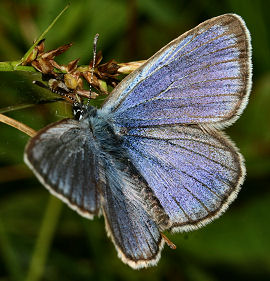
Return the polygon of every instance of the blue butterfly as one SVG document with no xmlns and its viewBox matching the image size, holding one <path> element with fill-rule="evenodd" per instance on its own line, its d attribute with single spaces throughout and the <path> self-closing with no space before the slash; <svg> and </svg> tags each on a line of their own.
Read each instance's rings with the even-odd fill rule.
<svg viewBox="0 0 270 281">
<path fill-rule="evenodd" d="M 206 21 L 172 41 L 153 56 L 139 68 L 124 79 L 112 92 L 101 109 L 79 104 L 74 105 L 74 119 L 65 119 L 50 125 L 41 130 L 29 142 L 25 151 L 25 161 L 45 187 L 51 192 L 83 216 L 91 218 L 95 215 L 104 214 L 107 234 L 112 240 L 122 261 L 134 268 L 147 267 L 158 262 L 165 239 L 161 233 L 166 230 L 173 231 L 190 231 L 205 225 L 221 215 L 236 197 L 244 180 L 245 168 L 241 154 L 231 140 L 220 130 L 236 121 L 246 106 L 251 88 L 251 48 L 249 31 L 241 17 L 234 14 L 225 14 Z"/>
</svg>

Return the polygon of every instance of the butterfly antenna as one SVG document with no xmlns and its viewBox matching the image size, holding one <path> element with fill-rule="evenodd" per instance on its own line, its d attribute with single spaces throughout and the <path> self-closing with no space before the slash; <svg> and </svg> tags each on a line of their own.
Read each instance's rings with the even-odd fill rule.
<svg viewBox="0 0 270 281">
<path fill-rule="evenodd" d="M 90 81 L 89 91 L 90 95 L 89 93 L 89 98 L 87 102 L 87 106 L 89 106 L 90 101 L 92 92 L 92 85 L 94 73 L 94 69 L 96 61 L 96 53 L 97 43 L 99 35 L 98 33 L 97 33 L 94 38 L 93 45 L 93 56 L 92 67 Z"/>
</svg>

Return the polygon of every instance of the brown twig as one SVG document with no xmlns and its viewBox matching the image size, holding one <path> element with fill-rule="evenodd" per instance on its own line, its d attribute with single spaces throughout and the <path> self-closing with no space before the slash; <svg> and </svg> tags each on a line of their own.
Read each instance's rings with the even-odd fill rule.
<svg viewBox="0 0 270 281">
<path fill-rule="evenodd" d="M 16 120 L 6 116 L 2 114 L 0 114 L 0 122 L 4 123 L 13 127 L 17 129 L 31 137 L 33 137 L 36 133 L 36 131 L 35 130 L 20 122 Z"/>
<path fill-rule="evenodd" d="M 176 245 L 171 241 L 162 233 L 161 234 L 162 238 L 164 239 L 166 244 L 172 249 L 175 250 L 176 249 Z"/>
</svg>

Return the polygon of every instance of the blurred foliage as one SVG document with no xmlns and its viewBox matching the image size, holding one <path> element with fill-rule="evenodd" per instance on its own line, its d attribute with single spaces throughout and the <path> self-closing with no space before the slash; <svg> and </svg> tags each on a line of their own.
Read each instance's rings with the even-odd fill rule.
<svg viewBox="0 0 270 281">
<path fill-rule="evenodd" d="M 242 116 L 227 132 L 236 143 L 246 160 L 247 177 L 238 198 L 221 218 L 203 229 L 186 234 L 168 234 L 169 238 L 178 246 L 174 251 L 167 247 L 163 250 L 161 259 L 157 267 L 135 271 L 126 266 L 118 259 L 113 245 L 106 236 L 103 218 L 95 218 L 92 222 L 84 219 L 52 197 L 48 193 L 38 182 L 23 162 L 23 151 L 28 138 L 20 132 L 4 124 L 0 124 L 0 281 L 69 280 L 185 280 L 189 281 L 242 280 L 270 280 L 270 184 L 270 116 L 269 112 L 270 100 L 270 32 L 269 1 L 233 0 L 214 1 L 210 0 L 136 0 L 78 0 L 71 2 L 71 6 L 45 38 L 47 50 L 55 48 L 66 43 L 73 42 L 73 47 L 59 58 L 59 62 L 65 62 L 80 57 L 80 64 L 87 64 L 92 57 L 92 42 L 95 32 L 100 34 L 98 49 L 103 51 L 105 62 L 113 58 L 120 62 L 132 61 L 147 58 L 168 42 L 206 19 L 225 13 L 232 12 L 240 15 L 244 18 L 252 36 L 254 73 L 252 94 L 248 105 Z M 0 61 L 20 59 L 34 41 L 68 2 L 63 0 L 0 0 Z M 6 73 L 0 72 L 0 108 L 37 102 L 54 97 L 48 91 L 37 88 L 32 82 L 39 75 L 15 72 Z M 9 112 L 8 115 L 37 130 L 49 123 L 70 115 L 70 105 L 58 102 Z"/>
</svg>

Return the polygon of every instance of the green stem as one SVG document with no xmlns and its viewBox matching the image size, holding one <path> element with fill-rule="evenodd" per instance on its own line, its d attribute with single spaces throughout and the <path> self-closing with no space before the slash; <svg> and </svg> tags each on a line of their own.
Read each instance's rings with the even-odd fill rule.
<svg viewBox="0 0 270 281">
<path fill-rule="evenodd" d="M 50 196 L 46 211 L 43 219 L 39 235 L 37 239 L 35 247 L 27 276 L 25 280 L 28 281 L 36 281 L 41 280 L 45 269 L 45 266 L 51 244 L 61 211 L 62 202 L 56 198 L 52 196 Z"/>
<path fill-rule="evenodd" d="M 36 41 L 25 54 L 22 58 L 20 62 L 18 63 L 21 63 L 25 61 L 31 53 L 33 50 L 38 44 L 41 40 L 45 38 L 45 36 L 48 32 L 53 26 L 65 11 L 69 8 L 70 4 L 68 4 L 58 15 L 52 22 L 48 27 L 39 37 Z"/>
<path fill-rule="evenodd" d="M 0 217 L 0 251 L 2 258 L 2 259 L 9 274 L 11 276 L 11 280 L 18 281 L 22 280 L 22 272 L 20 267 L 19 266 L 15 252 L 12 248 L 10 244 L 9 238 L 5 230 L 5 229 L 4 225 Z"/>
<path fill-rule="evenodd" d="M 7 61 L 5 62 L 0 62 L 0 72 L 3 71 L 19 71 L 34 72 L 38 72 L 34 67 L 30 66 L 27 66 L 17 65 L 21 62 L 19 61 Z M 86 71 L 88 68 L 88 66 L 86 65 L 82 65 L 78 67 L 81 71 Z M 58 73 L 66 73 L 65 71 L 61 71 L 61 70 L 55 68 L 54 71 Z"/>
<path fill-rule="evenodd" d="M 37 70 L 33 67 L 31 66 L 27 66 L 17 65 L 21 62 L 19 61 L 8 61 L 6 62 L 0 62 L 0 71 L 24 71 L 33 72 L 37 72 Z"/>
</svg>

